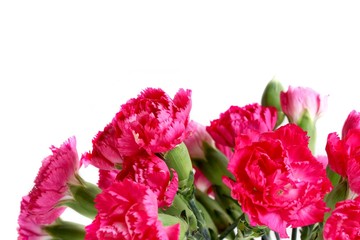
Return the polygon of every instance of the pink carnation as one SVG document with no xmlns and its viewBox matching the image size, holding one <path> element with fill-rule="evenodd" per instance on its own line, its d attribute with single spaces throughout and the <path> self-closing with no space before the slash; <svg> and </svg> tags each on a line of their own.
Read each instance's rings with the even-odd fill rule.
<svg viewBox="0 0 360 240">
<path fill-rule="evenodd" d="M 180 89 L 172 100 L 162 89 L 147 88 L 136 98 L 130 99 L 127 103 L 122 105 L 120 110 L 113 119 L 106 127 L 103 132 L 99 132 L 93 142 L 93 149 L 91 153 L 84 154 L 83 160 L 90 163 L 99 168 L 110 170 L 123 165 L 123 158 L 132 156 L 165 152 L 173 148 L 184 140 L 188 135 L 187 127 L 191 108 L 191 90 Z"/>
<path fill-rule="evenodd" d="M 121 166 L 123 162 L 123 159 L 117 147 L 117 140 L 118 134 L 116 128 L 110 122 L 104 129 L 104 130 L 99 132 L 92 141 L 93 148 L 91 153 L 86 153 L 83 155 L 81 160 L 86 164 L 90 164 L 89 163 L 98 168 L 108 170 L 112 170 L 117 167 L 115 165 Z"/>
<path fill-rule="evenodd" d="M 233 148 L 235 147 L 235 140 L 238 135 L 243 134 L 249 135 L 252 138 L 263 132 L 272 131 L 275 126 L 277 118 L 277 110 L 273 107 L 265 107 L 258 104 L 254 103 L 241 108 L 236 106 L 232 106 L 225 112 L 221 114 L 219 119 L 211 121 L 210 126 L 206 127 L 206 129 L 215 141 L 218 147 L 218 144 Z"/>
<path fill-rule="evenodd" d="M 146 239 L 153 240 L 157 239 L 170 240 L 179 238 L 180 230 L 180 225 L 176 224 L 168 227 L 164 227 L 158 218 L 158 208 L 156 195 L 148 188 L 145 185 L 126 179 L 124 181 L 115 183 L 98 195 L 95 200 L 98 214 L 93 222 L 85 228 L 86 232 L 85 240 L 100 240 L 105 239 L 109 240 L 126 239 Z"/>
<path fill-rule="evenodd" d="M 344 177 L 348 179 L 350 188 L 356 193 L 360 195 L 360 159 L 359 155 L 358 150 L 360 146 L 360 129 L 351 129 L 346 133 L 344 138 L 340 139 L 336 133 L 329 133 L 326 146 L 326 150 L 328 157 L 329 165 L 332 170 Z"/>
<path fill-rule="evenodd" d="M 37 229 L 36 225 L 44 225 L 53 223 L 63 212 L 65 207 L 55 207 L 61 199 L 68 195 L 68 183 L 73 183 L 77 182 L 75 175 L 79 168 L 79 164 L 78 155 L 76 149 L 76 140 L 74 136 L 62 144 L 60 148 L 51 147 L 53 154 L 43 160 L 42 165 L 34 182 L 35 184 L 33 188 L 28 195 L 23 197 L 21 204 L 21 212 L 18 220 L 19 226 L 18 230 L 22 237 L 31 225 L 31 229 Z"/>
<path fill-rule="evenodd" d="M 161 159 L 154 155 L 144 158 L 144 157 L 137 159 L 132 159 L 133 161 L 124 166 L 124 169 L 117 175 L 117 180 L 130 179 L 138 183 L 143 184 L 148 187 L 154 192 L 157 197 L 159 207 L 167 207 L 171 205 L 178 189 L 178 177 L 176 171 L 170 172 L 165 162 Z M 171 178 L 171 172 L 173 176 Z"/>
<path fill-rule="evenodd" d="M 342 201 L 337 203 L 335 208 L 326 222 L 324 226 L 323 236 L 325 240 L 355 240 L 360 239 L 360 198 L 358 197 L 354 200 L 348 200 Z"/>
<path fill-rule="evenodd" d="M 37 223 L 30 217 L 29 218 L 28 210 L 29 200 L 30 200 L 29 196 L 25 196 L 22 200 L 21 205 L 20 215 L 18 219 L 18 223 L 20 227 L 18 229 L 18 240 L 37 240 L 46 239 L 47 233 L 42 230 L 42 225 Z"/>
<path fill-rule="evenodd" d="M 115 169 L 113 170 L 109 170 L 99 169 L 99 177 L 98 184 L 99 188 L 103 190 L 109 187 L 116 179 L 116 177 L 120 171 L 120 170 Z"/>
<path fill-rule="evenodd" d="M 127 156 L 137 155 L 141 149 L 150 154 L 169 151 L 184 140 L 187 135 L 186 129 L 189 121 L 189 116 L 191 108 L 191 91 L 180 89 L 175 95 L 173 100 L 161 89 L 146 88 L 137 98 L 129 100 L 126 104 L 122 105 L 121 109 L 113 120 L 113 124 L 119 129 L 118 148 L 122 155 Z"/>
<path fill-rule="evenodd" d="M 346 136 L 349 130 L 354 129 L 360 129 L 360 113 L 354 110 L 352 111 L 351 111 L 344 123 L 342 130 L 342 138 L 344 139 Z"/>
<path fill-rule="evenodd" d="M 280 92 L 280 101 L 282 109 L 284 113 L 289 119 L 291 123 L 298 123 L 305 111 L 307 110 L 311 117 L 313 121 L 316 121 L 327 108 L 327 96 L 322 96 L 310 88 L 299 87 L 295 87 L 289 86 L 287 92 Z"/>
<path fill-rule="evenodd" d="M 322 165 L 312 154 L 308 147 L 308 137 L 304 131 L 299 127 L 293 124 L 288 124 L 274 131 L 260 134 L 258 140 L 236 146 L 234 154 L 230 161 L 228 168 L 234 175 L 235 181 L 228 179 L 224 179 L 226 184 L 231 188 L 232 197 L 238 200 L 244 212 L 248 214 L 251 225 L 266 225 L 271 229 L 279 233 L 281 237 L 287 237 L 286 228 L 290 226 L 295 227 L 299 227 L 321 222 L 325 213 L 329 210 L 326 206 L 323 200 L 325 195 L 331 190 L 331 184 Z M 239 136 L 239 143 L 241 139 L 243 136 Z"/>
<path fill-rule="evenodd" d="M 184 138 L 184 142 L 189 152 L 191 158 L 196 158 L 203 159 L 205 158 L 204 151 L 204 142 L 205 142 L 210 146 L 216 147 L 215 146 L 215 142 L 206 130 L 206 127 L 194 121 L 190 121 L 188 127 L 190 134 L 185 140 Z"/>
</svg>

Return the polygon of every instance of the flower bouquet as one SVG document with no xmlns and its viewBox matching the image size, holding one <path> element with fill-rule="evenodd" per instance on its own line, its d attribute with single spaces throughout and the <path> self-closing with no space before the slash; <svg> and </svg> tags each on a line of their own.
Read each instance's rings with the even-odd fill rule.
<svg viewBox="0 0 360 240">
<path fill-rule="evenodd" d="M 322 96 L 310 88 L 289 86 L 286 92 L 279 81 L 272 79 L 264 89 L 261 103 L 251 103 L 243 107 L 231 106 L 205 127 L 189 117 L 192 105 L 191 90 L 180 89 L 172 98 L 161 89 L 146 88 L 136 97 L 123 104 L 110 122 L 93 138 L 92 149 L 79 155 L 76 149 L 76 137 L 70 137 L 59 147 L 51 146 L 52 154 L 43 160 L 31 191 L 22 198 L 18 224 L 18 239 L 61 239 L 70 240 L 85 239 L 89 240 L 104 239 L 207 239 L 275 239 L 286 238 L 307 240 L 322 239 L 360 239 L 360 200 L 357 196 L 360 191 L 360 113 L 352 111 L 344 123 L 341 136 L 336 133 L 329 133 L 326 145 L 326 156 L 315 156 L 316 134 L 316 121 L 327 108 L 327 96 Z M 68 207 L 91 219 L 91 224 L 84 226 L 78 223 L 62 219 L 61 215 Z M 94 183 L 83 178 L 78 170 L 89 165 L 98 168 L 98 181 Z"/>
</svg>

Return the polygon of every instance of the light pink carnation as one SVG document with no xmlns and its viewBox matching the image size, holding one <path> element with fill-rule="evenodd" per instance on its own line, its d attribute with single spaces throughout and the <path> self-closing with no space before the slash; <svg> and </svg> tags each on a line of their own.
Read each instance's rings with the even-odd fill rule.
<svg viewBox="0 0 360 240">
<path fill-rule="evenodd" d="M 85 228 L 86 232 L 85 240 L 112 240 L 141 239 L 156 240 L 160 239 L 165 240 L 178 240 L 180 232 L 180 225 L 176 224 L 168 227 L 164 227 L 158 218 L 158 212 L 157 197 L 149 188 L 142 184 L 126 179 L 124 181 L 115 183 L 98 195 L 95 200 L 98 214 L 93 222 Z"/>
<path fill-rule="evenodd" d="M 60 148 L 51 147 L 53 154 L 43 160 L 42 165 L 34 182 L 35 184 L 33 188 L 28 195 L 23 197 L 21 204 L 21 210 L 18 221 L 19 225 L 18 231 L 22 239 L 26 239 L 25 234 L 33 232 L 39 233 L 37 225 L 39 226 L 53 223 L 63 212 L 65 208 L 56 206 L 61 199 L 68 195 L 68 183 L 73 183 L 77 182 L 75 175 L 79 168 L 79 164 L 78 155 L 76 149 L 76 140 L 74 136 L 62 144 Z"/>
<path fill-rule="evenodd" d="M 360 198 L 358 197 L 354 200 L 348 200 L 342 201 L 337 203 L 335 208 L 332 212 L 330 217 L 327 220 L 324 226 L 323 236 L 325 240 L 360 240 Z"/>
<path fill-rule="evenodd" d="M 322 96 L 310 88 L 298 87 L 294 87 L 290 86 L 286 92 L 282 91 L 280 94 L 280 101 L 282 109 L 284 113 L 289 119 L 291 123 L 298 123 L 303 114 L 307 110 L 311 117 L 313 121 L 316 121 L 327 108 L 327 96 Z"/>
<path fill-rule="evenodd" d="M 308 147 L 308 137 L 304 131 L 299 127 L 293 124 L 288 124 L 274 131 L 260 134 L 258 140 L 249 141 L 247 137 L 242 141 L 243 136 L 239 136 L 233 157 L 230 160 L 228 168 L 234 175 L 235 181 L 228 179 L 224 179 L 226 184 L 231 188 L 232 197 L 238 200 L 244 212 L 248 214 L 251 225 L 267 225 L 270 229 L 279 233 L 281 237 L 287 237 L 286 228 L 290 226 L 295 227 L 299 227 L 321 222 L 325 212 L 329 210 L 326 206 L 323 200 L 325 195 L 331 190 L 331 184 L 322 165 L 312 154 Z"/>
<path fill-rule="evenodd" d="M 201 159 L 205 158 L 204 151 L 203 143 L 205 142 L 210 146 L 211 146 L 215 147 L 215 143 L 210 134 L 206 131 L 206 127 L 192 120 L 189 124 L 188 127 L 190 134 L 185 140 L 184 138 L 184 142 L 187 148 L 191 158 L 197 158 Z"/>
</svg>

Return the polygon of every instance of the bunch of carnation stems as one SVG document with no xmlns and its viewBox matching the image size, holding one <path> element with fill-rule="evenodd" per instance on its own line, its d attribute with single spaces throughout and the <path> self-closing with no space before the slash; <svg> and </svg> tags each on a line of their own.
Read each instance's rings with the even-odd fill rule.
<svg viewBox="0 0 360 240">
<path fill-rule="evenodd" d="M 192 90 L 180 89 L 172 99 L 161 89 L 147 88 L 136 97 L 128 100 L 110 122 L 94 136 L 92 149 L 80 156 L 76 149 L 76 137 L 70 137 L 59 147 L 51 146 L 52 154 L 44 159 L 34 182 L 34 186 L 29 193 L 22 198 L 18 224 L 18 239 L 59 239 L 70 240 L 85 239 L 89 240 L 104 239 L 258 239 L 299 239 L 305 240 L 326 239 L 356 239 L 360 237 L 360 200 L 356 197 L 360 190 L 360 162 L 357 157 L 357 141 L 360 137 L 360 113 L 352 111 L 344 123 L 341 138 L 335 132 L 329 134 L 326 147 L 326 156 L 315 156 L 316 134 L 316 121 L 327 108 L 327 96 L 323 96 L 309 88 L 289 86 L 286 92 L 280 82 L 273 78 L 264 89 L 260 103 L 251 103 L 242 107 L 232 106 L 221 114 L 206 127 L 190 118 Z M 62 220 L 61 215 L 68 207 L 91 220 L 91 224 L 85 226 L 74 222 Z M 98 168 L 99 176 L 97 183 L 93 183 L 80 176 L 79 170 L 90 165 Z M 292 228 L 290 236 L 287 231 Z"/>
</svg>

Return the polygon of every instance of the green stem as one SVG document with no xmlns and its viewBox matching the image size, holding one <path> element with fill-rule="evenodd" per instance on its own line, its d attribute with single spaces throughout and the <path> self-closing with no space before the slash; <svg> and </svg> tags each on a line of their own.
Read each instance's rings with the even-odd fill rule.
<svg viewBox="0 0 360 240">
<path fill-rule="evenodd" d="M 195 203 L 195 199 L 194 197 L 190 199 L 189 202 L 190 209 L 192 210 L 194 214 L 197 219 L 197 225 L 199 229 L 200 233 L 201 233 L 205 240 L 210 240 L 210 234 L 207 227 L 206 228 L 205 220 L 202 214 L 197 207 Z"/>
<path fill-rule="evenodd" d="M 234 230 L 238 225 L 240 221 L 240 220 L 243 216 L 243 214 L 227 228 L 219 235 L 219 240 L 221 240 L 225 238 L 227 236 L 232 232 L 234 231 Z"/>
<path fill-rule="evenodd" d="M 291 240 L 296 240 L 297 238 L 297 228 L 294 228 L 292 229 Z"/>
</svg>

